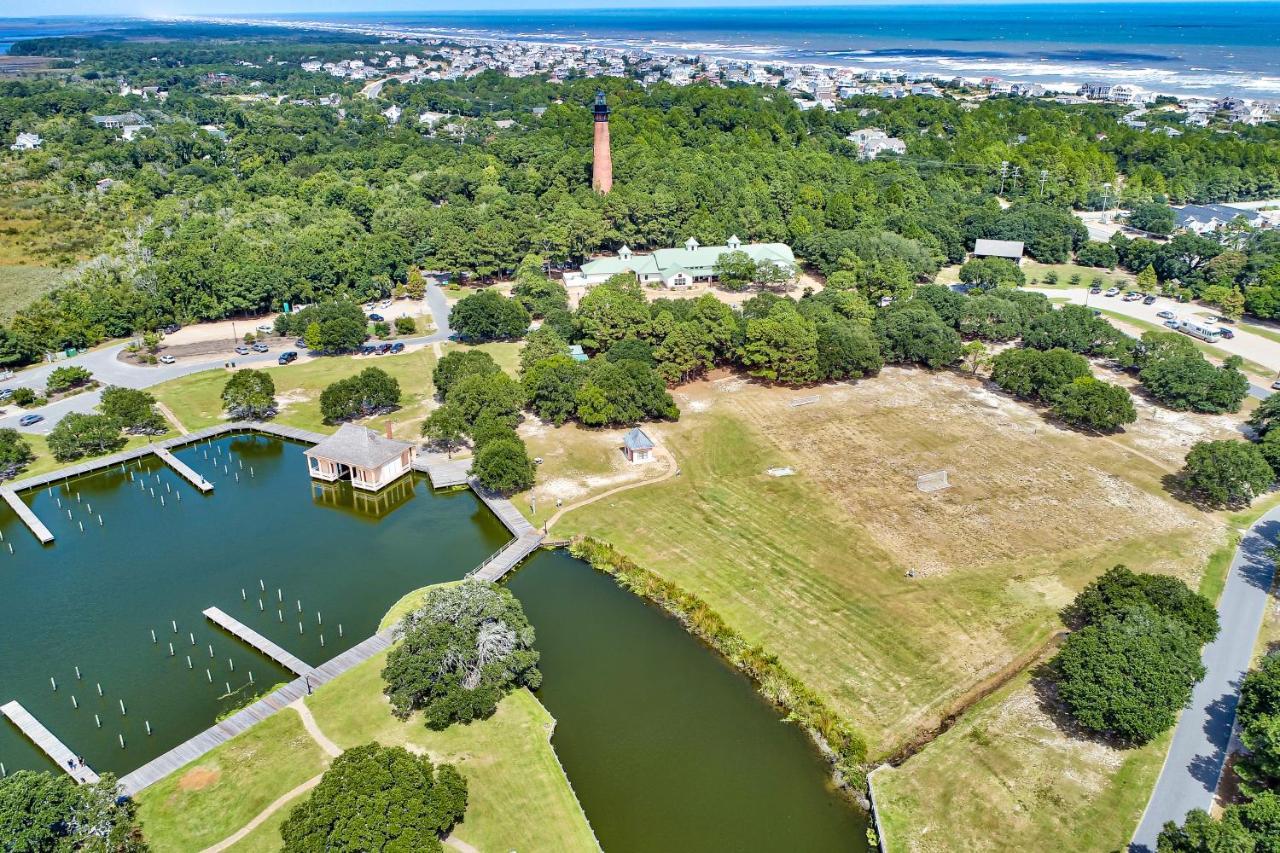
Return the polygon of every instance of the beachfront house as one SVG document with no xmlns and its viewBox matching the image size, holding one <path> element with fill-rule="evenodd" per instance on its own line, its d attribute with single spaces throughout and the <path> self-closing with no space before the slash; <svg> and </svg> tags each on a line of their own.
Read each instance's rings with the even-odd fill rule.
<svg viewBox="0 0 1280 853">
<path fill-rule="evenodd" d="M 378 491 L 411 471 L 415 454 L 415 445 L 393 439 L 358 425 L 348 423 L 342 425 L 335 433 L 319 442 L 305 452 L 311 477 L 328 483 L 348 478 L 354 487 L 367 491 Z"/>
<path fill-rule="evenodd" d="M 637 427 L 624 434 L 623 442 L 623 452 L 628 461 L 637 464 L 650 462 L 654 459 L 653 452 L 655 446 L 653 442 L 644 431 Z"/>
<path fill-rule="evenodd" d="M 715 269 L 721 255 L 730 252 L 743 252 L 755 263 L 769 262 L 777 265 L 789 280 L 796 272 L 795 257 L 789 245 L 778 243 L 744 243 L 734 235 L 724 245 L 702 246 L 691 236 L 682 248 L 658 249 L 651 253 L 636 253 L 624 245 L 615 257 L 596 258 L 583 264 L 578 272 L 567 272 L 564 277 L 566 286 L 592 286 L 620 273 L 634 274 L 642 285 L 661 285 L 673 290 L 688 289 L 700 283 L 710 283 L 716 280 Z"/>
<path fill-rule="evenodd" d="M 983 239 L 978 239 L 975 243 L 973 254 L 974 259 L 993 257 L 1008 260 L 1019 266 L 1023 257 L 1024 245 L 1023 241 L 1014 241 Z"/>
</svg>

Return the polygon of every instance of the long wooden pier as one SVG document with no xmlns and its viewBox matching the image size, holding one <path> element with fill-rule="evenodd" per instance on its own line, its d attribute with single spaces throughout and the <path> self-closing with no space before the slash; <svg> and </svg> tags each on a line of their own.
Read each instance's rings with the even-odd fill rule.
<svg viewBox="0 0 1280 853">
<path fill-rule="evenodd" d="M 120 784 L 124 794 L 133 795 L 183 767 L 201 758 L 209 752 L 308 694 L 310 690 L 333 679 L 391 646 L 394 640 L 393 629 L 388 629 L 372 636 L 320 666 L 305 672 L 302 676 L 149 762 L 121 779 Z"/>
<path fill-rule="evenodd" d="M 216 607 L 210 607 L 202 612 L 205 617 L 236 637 L 297 675 L 301 675 L 311 670 L 310 666 L 275 643 Z"/>
<path fill-rule="evenodd" d="M 77 756 L 21 705 L 18 701 L 13 700 L 0 707 L 0 713 L 12 721 L 23 733 L 64 771 L 81 783 L 97 783 L 100 777 L 90 767 L 79 765 Z"/>
<path fill-rule="evenodd" d="M 155 447 L 154 454 L 167 464 L 177 473 L 197 488 L 203 493 L 213 492 L 213 485 L 200 475 L 172 454 L 168 449 L 161 447 Z"/>
<path fill-rule="evenodd" d="M 54 536 L 35 514 L 11 488 L 0 488 L 0 495 L 39 540 L 44 545 L 54 540 Z"/>
</svg>

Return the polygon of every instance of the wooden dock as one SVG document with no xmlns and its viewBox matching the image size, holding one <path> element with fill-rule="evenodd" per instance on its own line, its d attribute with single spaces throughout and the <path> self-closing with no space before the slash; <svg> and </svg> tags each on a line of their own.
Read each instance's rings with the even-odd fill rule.
<svg viewBox="0 0 1280 853">
<path fill-rule="evenodd" d="M 471 579 L 492 582 L 496 582 L 519 565 L 526 557 L 539 547 L 545 537 L 541 531 L 531 528 L 529 531 L 515 538 L 466 576 Z"/>
<path fill-rule="evenodd" d="M 24 734 L 65 772 L 81 783 L 97 783 L 100 777 L 88 766 L 78 767 L 77 756 L 22 706 L 16 699 L 0 707 L 0 713 L 13 722 Z"/>
<path fill-rule="evenodd" d="M 372 636 L 277 690 L 123 777 L 120 782 L 123 793 L 133 795 L 176 771 L 200 759 L 209 752 L 308 694 L 312 689 L 333 679 L 391 646 L 394 639 L 392 628 Z"/>
<path fill-rule="evenodd" d="M 202 612 L 205 617 L 236 637 L 297 675 L 309 672 L 312 668 L 303 661 L 273 642 L 216 607 L 211 607 Z"/>
<path fill-rule="evenodd" d="M 154 451 L 156 455 L 177 473 L 197 488 L 203 493 L 213 492 L 213 485 L 176 457 L 168 449 L 161 447 L 155 447 Z"/>
<path fill-rule="evenodd" d="M 48 544 L 54 540 L 54 536 L 12 488 L 0 488 L 0 495 L 39 540 L 43 544 Z"/>
<path fill-rule="evenodd" d="M 476 478 L 470 478 L 468 482 L 473 491 L 494 513 L 513 535 L 518 537 L 529 531 L 534 529 L 532 525 L 508 499 L 485 489 Z"/>
<path fill-rule="evenodd" d="M 453 460 L 429 460 L 419 457 L 414 460 L 413 468 L 428 475 L 433 488 L 447 488 L 468 485 L 472 460 L 468 458 Z"/>
</svg>

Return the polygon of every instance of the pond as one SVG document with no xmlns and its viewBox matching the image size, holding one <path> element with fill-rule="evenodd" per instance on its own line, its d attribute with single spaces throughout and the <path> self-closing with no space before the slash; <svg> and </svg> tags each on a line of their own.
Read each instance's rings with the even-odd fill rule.
<svg viewBox="0 0 1280 853">
<path fill-rule="evenodd" d="M 828 784 L 828 766 L 800 727 L 785 723 L 748 680 L 674 620 L 582 562 L 562 552 L 541 552 L 532 557 L 508 582 L 535 626 L 544 680 L 539 697 L 557 721 L 553 744 L 604 849 L 612 853 L 659 850 L 702 851 L 866 851 L 866 817 Z"/>
<path fill-rule="evenodd" d="M 201 611 L 215 605 L 309 663 L 316 666 L 372 634 L 388 608 L 412 588 L 461 577 L 510 537 L 500 523 L 471 492 L 433 493 L 425 478 L 405 478 L 374 498 L 343 486 L 312 484 L 299 444 L 243 434 L 185 448 L 174 454 L 215 484 L 214 493 L 203 496 L 154 457 L 145 457 L 123 473 L 117 468 L 23 496 L 57 539 L 43 548 L 8 507 L 0 506 L 0 531 L 15 553 L 0 545 L 0 704 L 15 698 L 94 769 L 126 773 L 212 725 L 218 715 L 294 676 L 207 621 Z M 53 766 L 13 725 L 0 721 L 0 760 L 8 771 Z"/>
<path fill-rule="evenodd" d="M 0 506 L 0 643 L 0 704 L 15 698 L 94 768 L 124 774 L 208 727 L 219 716 L 293 676 L 205 620 L 201 611 L 215 605 L 310 664 L 319 664 L 372 634 L 385 611 L 409 590 L 460 577 L 510 538 L 496 518 L 469 492 L 433 493 L 425 479 L 407 478 L 375 497 L 310 482 L 300 445 L 260 436 L 235 436 L 178 450 L 176 455 L 215 485 L 213 494 L 201 495 L 154 457 L 23 496 L 57 539 L 42 548 L 8 507 Z M 749 681 L 667 616 L 564 552 L 538 552 L 509 581 L 537 629 L 545 682 L 538 695 L 558 721 L 553 745 L 605 849 L 613 851 L 866 850 L 864 816 L 828 784 L 828 768 L 806 736 L 760 697 Z M 0 722 L 0 760 L 6 771 L 53 766 L 12 724 Z"/>
</svg>

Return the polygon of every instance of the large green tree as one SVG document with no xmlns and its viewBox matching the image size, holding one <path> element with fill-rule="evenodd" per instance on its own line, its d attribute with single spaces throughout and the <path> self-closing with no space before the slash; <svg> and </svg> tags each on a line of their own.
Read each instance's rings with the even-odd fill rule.
<svg viewBox="0 0 1280 853">
<path fill-rule="evenodd" d="M 372 743 L 348 749 L 336 758 L 308 797 L 291 810 L 280 830 L 285 853 L 327 853 L 338 850 L 361 851 L 443 851 L 441 840 L 465 814 L 468 798 L 467 781 L 449 764 L 434 765 L 427 756 L 416 755 L 401 747 Z"/>
<path fill-rule="evenodd" d="M 273 416 L 277 410 L 274 381 L 269 372 L 252 369 L 241 369 L 232 374 L 225 383 L 221 396 L 223 407 L 229 417 L 238 420 L 243 419 L 264 420 Z"/>
<path fill-rule="evenodd" d="M 1257 446 L 1244 441 L 1219 440 L 1197 442 L 1188 454 L 1179 477 L 1187 491 L 1212 505 L 1226 507 L 1239 507 L 1247 505 L 1274 483 L 1275 474 Z"/>
<path fill-rule="evenodd" d="M 0 779 L 0 843 L 5 851 L 96 851 L 102 853 L 141 853 L 147 849 L 136 819 L 136 806 L 133 800 L 120 796 L 117 781 L 114 776 L 105 773 L 97 783 L 81 785 L 67 775 L 22 770 Z"/>
<path fill-rule="evenodd" d="M 73 412 L 64 416 L 49 433 L 47 441 L 50 452 L 59 462 L 68 462 L 88 456 L 98 456 L 118 450 L 126 443 L 121 433 L 121 426 L 114 418 L 103 414 L 85 414 Z"/>
</svg>

